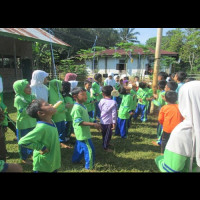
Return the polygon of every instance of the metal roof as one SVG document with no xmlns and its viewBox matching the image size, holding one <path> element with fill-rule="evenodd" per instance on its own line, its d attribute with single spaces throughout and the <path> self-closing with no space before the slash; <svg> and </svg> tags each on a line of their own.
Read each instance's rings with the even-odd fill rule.
<svg viewBox="0 0 200 200">
<path fill-rule="evenodd" d="M 51 34 L 40 28 L 0 28 L 0 35 L 8 37 L 14 37 L 14 38 L 26 40 L 40 42 L 48 43 L 52 42 L 52 44 L 53 44 L 65 47 L 70 47 L 70 45 L 57 38 Z"/>
</svg>

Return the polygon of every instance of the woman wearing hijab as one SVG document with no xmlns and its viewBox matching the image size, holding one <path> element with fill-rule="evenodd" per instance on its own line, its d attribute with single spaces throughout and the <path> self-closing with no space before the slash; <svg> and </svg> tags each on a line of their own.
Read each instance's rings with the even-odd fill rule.
<svg viewBox="0 0 200 200">
<path fill-rule="evenodd" d="M 104 86 L 111 85 L 109 86 L 115 87 L 116 83 L 116 81 L 114 79 L 114 74 L 113 73 L 109 73 L 108 76 L 109 77 L 104 80 Z"/>
<path fill-rule="evenodd" d="M 32 130 L 33 130 L 36 125 L 36 119 L 33 118 L 28 115 L 26 111 L 28 105 L 36 98 L 35 96 L 31 94 L 31 89 L 29 83 L 26 79 L 22 79 L 24 80 L 19 80 L 14 82 L 13 87 L 14 90 L 16 94 L 15 97 L 14 102 L 14 106 L 17 110 L 17 119 L 16 123 L 17 133 L 17 137 L 18 141 L 24 136 Z M 22 163 L 32 164 L 29 162 L 31 161 L 27 161 L 27 158 L 32 154 L 33 150 L 28 149 L 24 147 L 19 147 L 20 158 L 21 158 Z"/>
<path fill-rule="evenodd" d="M 31 87 L 32 95 L 33 93 L 36 97 L 36 99 L 42 99 L 46 101 L 47 103 L 48 101 L 48 88 L 45 84 L 47 83 L 47 77 L 50 75 L 44 71 L 40 70 L 35 70 L 32 75 L 31 83 Z"/>
<path fill-rule="evenodd" d="M 179 109 L 181 114 L 184 118 L 184 120 L 174 128 L 167 143 L 163 156 L 158 156 L 155 160 L 158 167 L 161 172 L 199 172 L 200 162 L 200 100 L 200 81 L 194 81 L 183 84 L 179 91 L 178 103 L 179 101 Z"/>
<path fill-rule="evenodd" d="M 69 82 L 70 82 L 71 86 L 71 90 L 73 90 L 76 86 L 77 88 L 78 82 L 77 80 L 76 82 L 77 75 L 73 73 L 67 73 L 65 76 L 65 77 L 64 81 Z"/>
</svg>

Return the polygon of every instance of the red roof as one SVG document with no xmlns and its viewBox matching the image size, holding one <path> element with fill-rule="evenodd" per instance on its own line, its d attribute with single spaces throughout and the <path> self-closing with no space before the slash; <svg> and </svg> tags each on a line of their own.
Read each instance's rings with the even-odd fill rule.
<svg viewBox="0 0 200 200">
<path fill-rule="evenodd" d="M 119 53 L 121 55 L 126 55 L 126 51 L 122 49 L 118 49 L 114 50 L 115 49 L 109 49 L 102 51 L 100 54 L 100 55 L 105 54 L 109 56 L 109 55 L 111 56 L 115 53 Z M 161 55 L 172 55 L 176 56 L 179 54 L 176 52 L 171 52 L 163 50 L 161 50 Z M 139 54 L 144 55 L 142 54 L 146 54 L 144 53 L 142 48 L 136 48 L 138 49 L 133 49 L 135 50 L 131 52 L 131 54 L 135 54 L 135 55 Z M 149 54 L 155 54 L 155 50 L 154 50 L 150 48 L 149 49 L 151 53 Z M 148 54 L 150 53 L 145 53 Z"/>
</svg>

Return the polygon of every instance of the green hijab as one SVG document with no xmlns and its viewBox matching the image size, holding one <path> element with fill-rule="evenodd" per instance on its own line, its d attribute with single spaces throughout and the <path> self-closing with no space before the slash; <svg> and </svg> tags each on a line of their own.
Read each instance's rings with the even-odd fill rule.
<svg viewBox="0 0 200 200">
<path fill-rule="evenodd" d="M 54 79 L 50 81 L 49 84 L 49 102 L 50 104 L 54 104 L 58 101 L 60 100 L 64 102 L 64 100 L 60 91 L 61 91 L 62 87 L 62 81 L 55 79 Z"/>
<path fill-rule="evenodd" d="M 24 103 L 30 103 L 32 102 L 32 98 L 31 95 L 25 93 L 24 90 L 29 82 L 25 79 L 21 80 L 18 80 L 14 82 L 13 87 L 14 90 L 16 94 L 15 97 L 19 96 L 22 100 Z"/>
</svg>

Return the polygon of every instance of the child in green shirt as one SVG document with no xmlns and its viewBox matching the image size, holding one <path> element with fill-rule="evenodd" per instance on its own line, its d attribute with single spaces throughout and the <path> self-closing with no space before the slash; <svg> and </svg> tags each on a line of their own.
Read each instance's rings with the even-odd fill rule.
<svg viewBox="0 0 200 200">
<path fill-rule="evenodd" d="M 66 131 L 65 142 L 69 141 L 70 139 L 71 133 L 73 132 L 72 121 L 71 112 L 74 105 L 74 101 L 70 93 L 71 89 L 71 83 L 66 81 L 63 81 L 62 84 L 62 92 L 61 92 L 64 99 L 64 102 L 66 106 L 65 112 L 66 116 L 66 122 L 65 120 L 66 127 Z M 69 147 L 70 149 L 70 146 Z"/>
<path fill-rule="evenodd" d="M 127 138 L 128 132 L 128 122 L 131 115 L 133 115 L 133 112 L 132 108 L 133 102 L 132 98 L 133 98 L 130 94 L 129 95 L 124 87 L 122 87 L 121 89 L 120 87 L 119 93 L 123 95 L 122 101 L 118 112 L 118 116 L 116 128 L 115 133 L 115 135 L 121 135 L 121 138 Z"/>
<path fill-rule="evenodd" d="M 102 75 L 98 73 L 97 74 L 96 73 L 94 77 L 95 81 L 92 84 L 92 92 L 95 102 L 95 111 L 93 115 L 93 116 L 96 120 L 96 117 L 100 119 L 100 111 L 98 105 L 98 104 L 102 98 L 103 98 L 100 83 L 101 85 L 102 79 Z"/>
<path fill-rule="evenodd" d="M 61 158 L 60 145 L 58 133 L 56 126 L 52 120 L 52 116 L 56 113 L 56 110 L 52 105 L 41 99 L 37 99 L 39 100 L 35 100 L 27 107 L 27 112 L 32 118 L 36 118 L 38 120 L 35 128 L 25 136 L 20 139 L 18 143 L 21 146 L 23 146 L 34 150 L 33 155 L 33 171 L 36 172 L 56 172 L 61 166 Z"/>
<path fill-rule="evenodd" d="M 22 80 L 18 80 L 14 82 L 13 87 L 14 90 L 16 94 L 15 97 L 14 102 L 14 106 L 17 110 L 17 119 L 16 123 L 17 133 L 17 139 L 19 140 L 29 132 L 33 130 L 36 125 L 36 119 L 33 118 L 28 115 L 26 111 L 29 104 L 36 98 L 35 96 L 31 94 L 31 88 L 28 81 L 24 79 Z M 28 157 L 32 155 L 32 150 L 22 147 L 19 146 L 19 150 L 20 156 L 22 163 L 28 164 L 32 164 L 27 159 Z"/>
<path fill-rule="evenodd" d="M 76 138 L 76 143 L 74 148 L 74 152 L 72 158 L 72 162 L 75 163 L 79 163 L 82 159 L 84 156 L 85 160 L 85 168 L 88 169 L 93 169 L 94 165 L 94 161 L 95 153 L 94 146 L 92 142 L 91 137 L 90 127 L 93 127 L 99 130 L 101 129 L 101 125 L 100 124 L 91 122 L 90 118 L 89 117 L 87 109 L 84 105 L 83 103 L 86 102 L 87 98 L 86 90 L 85 89 L 80 87 L 77 87 L 72 90 L 72 95 L 76 102 L 72 110 L 71 115 L 72 117 L 74 130 Z"/>
</svg>

